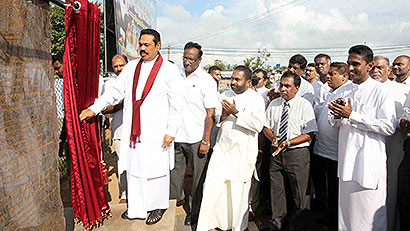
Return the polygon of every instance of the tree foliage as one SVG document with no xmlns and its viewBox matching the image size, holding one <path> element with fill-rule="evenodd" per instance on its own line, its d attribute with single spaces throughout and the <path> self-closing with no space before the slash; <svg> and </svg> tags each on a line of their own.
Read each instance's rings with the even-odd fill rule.
<svg viewBox="0 0 410 231">
<path fill-rule="evenodd" d="M 269 58 L 272 55 L 265 49 L 263 50 L 259 50 L 258 53 L 259 55 L 256 57 L 245 58 L 243 61 L 245 66 L 249 67 L 251 70 L 255 70 L 259 68 L 260 68 L 268 72 L 268 73 L 273 70 L 272 66 L 268 65 L 267 62 Z"/>
<path fill-rule="evenodd" d="M 50 5 L 50 11 L 51 31 L 52 35 L 51 42 L 51 54 L 59 57 L 63 57 L 64 50 L 65 30 L 65 26 L 64 19 L 65 11 L 61 8 L 54 5 Z M 104 14 L 101 10 L 100 41 L 100 59 L 104 61 L 105 48 L 104 39 Z M 94 4 L 101 8 L 101 3 L 95 1 Z"/>
<path fill-rule="evenodd" d="M 209 64 L 204 66 L 203 69 L 207 70 L 212 66 L 218 66 L 223 71 L 232 71 L 237 65 L 226 64 L 224 61 L 217 59 L 215 59 L 213 64 Z"/>
<path fill-rule="evenodd" d="M 51 53 L 52 55 L 56 55 L 60 57 L 63 57 L 64 49 L 65 29 L 64 16 L 65 14 L 64 9 L 62 9 L 58 7 L 52 5 L 50 8 L 51 31 L 52 35 L 51 40 Z"/>
</svg>

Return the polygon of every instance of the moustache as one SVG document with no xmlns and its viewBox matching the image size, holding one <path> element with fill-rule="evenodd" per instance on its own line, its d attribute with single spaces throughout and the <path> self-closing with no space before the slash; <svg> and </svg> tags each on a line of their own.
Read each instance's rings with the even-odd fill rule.
<svg viewBox="0 0 410 231">
<path fill-rule="evenodd" d="M 144 52 L 144 54 L 148 54 L 146 51 L 142 50 L 141 52 L 140 50 L 140 54 L 141 56 Z"/>
</svg>

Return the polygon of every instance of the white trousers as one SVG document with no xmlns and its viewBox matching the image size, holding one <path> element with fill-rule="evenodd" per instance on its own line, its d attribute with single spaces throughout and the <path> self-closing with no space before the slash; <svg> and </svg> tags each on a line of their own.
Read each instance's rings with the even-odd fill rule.
<svg viewBox="0 0 410 231">
<path fill-rule="evenodd" d="M 156 178 L 149 179 L 145 178 L 141 178 L 127 174 L 128 188 L 128 218 L 138 218 L 145 219 L 147 216 L 147 212 L 157 209 L 167 209 L 169 206 L 169 175 L 164 176 Z"/>
<path fill-rule="evenodd" d="M 248 218 L 249 214 L 248 207 L 249 190 L 251 185 L 250 180 L 248 182 L 232 181 L 214 178 L 207 176 L 204 185 L 203 197 L 200 210 L 197 228 L 197 231 L 207 231 L 211 229 L 218 228 L 223 230 L 242 231 L 248 227 Z"/>
<path fill-rule="evenodd" d="M 338 227 L 339 231 L 387 231 L 387 215 L 385 201 L 386 203 L 386 178 L 380 179 L 380 182 L 377 190 L 364 188 L 355 181 L 343 181 L 339 179 L 339 218 Z"/>
</svg>

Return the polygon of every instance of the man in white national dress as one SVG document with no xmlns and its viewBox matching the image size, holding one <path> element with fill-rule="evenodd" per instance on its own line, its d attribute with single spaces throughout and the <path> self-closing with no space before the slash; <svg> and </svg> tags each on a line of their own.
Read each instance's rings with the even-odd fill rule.
<svg viewBox="0 0 410 231">
<path fill-rule="evenodd" d="M 217 124 L 220 128 L 215 146 L 209 164 L 204 186 L 203 197 L 200 210 L 197 231 L 208 231 L 209 229 L 218 228 L 225 230 L 242 231 L 248 228 L 248 199 L 251 183 L 251 179 L 255 166 L 258 150 L 258 133 L 263 129 L 265 105 L 263 98 L 255 91 L 251 89 L 251 70 L 245 66 L 239 66 L 234 69 L 231 80 L 231 90 L 223 92 L 220 97 L 221 104 L 216 109 L 216 120 Z"/>
<path fill-rule="evenodd" d="M 339 210 L 338 230 L 377 231 L 387 230 L 386 205 L 386 156 L 385 137 L 395 134 L 395 106 L 393 97 L 385 85 L 369 77 L 369 72 L 373 65 L 373 51 L 365 45 L 357 45 L 350 48 L 347 62 L 349 69 L 349 75 L 353 83 L 342 91 L 343 96 L 328 104 L 332 114 L 329 118 L 330 124 L 339 128 L 338 164 L 339 188 Z"/>
<path fill-rule="evenodd" d="M 122 136 L 120 149 L 123 156 L 119 165 L 119 171 L 127 170 L 128 210 L 121 215 L 123 219 L 145 219 L 149 213 L 146 224 L 150 225 L 159 222 L 169 205 L 169 173 L 174 163 L 174 150 L 173 143 L 179 124 L 179 115 L 181 108 L 181 96 L 178 89 L 181 85 L 180 71 L 177 66 L 167 61 L 163 60 L 159 52 L 161 45 L 159 33 L 152 29 L 145 29 L 140 32 L 139 45 L 139 51 L 141 58 L 129 62 L 116 79 L 116 83 L 111 85 L 100 98 L 96 99 L 93 105 L 81 112 L 80 121 L 93 117 L 110 105 L 117 105 L 122 99 L 124 103 L 124 111 Z"/>
</svg>

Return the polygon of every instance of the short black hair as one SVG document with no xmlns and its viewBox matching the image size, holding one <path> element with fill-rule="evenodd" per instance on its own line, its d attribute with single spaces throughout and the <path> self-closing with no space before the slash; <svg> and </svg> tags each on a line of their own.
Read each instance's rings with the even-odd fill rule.
<svg viewBox="0 0 410 231">
<path fill-rule="evenodd" d="M 314 60 L 316 63 L 316 59 L 323 57 L 325 57 L 327 61 L 328 60 L 330 64 L 331 60 L 331 57 L 330 56 L 326 54 L 321 53 L 317 55 L 316 55 L 314 59 Z"/>
<path fill-rule="evenodd" d="M 268 79 L 268 75 L 266 71 L 260 68 L 259 68 L 255 70 L 254 69 L 253 74 L 254 74 L 262 72 L 263 74 L 263 79 Z"/>
<path fill-rule="evenodd" d="M 139 37 L 140 39 L 142 35 L 146 34 L 153 35 L 154 37 L 154 42 L 156 46 L 161 40 L 160 35 L 156 30 L 152 29 L 142 29 L 140 33 L 140 37 Z"/>
<path fill-rule="evenodd" d="M 201 51 L 202 47 L 200 44 L 196 43 L 195 43 L 191 41 L 192 42 L 188 42 L 186 45 L 185 43 L 184 50 L 184 51 L 188 49 L 194 48 L 198 49 L 198 59 L 202 57 L 203 52 L 202 49 Z"/>
<path fill-rule="evenodd" d="M 335 69 L 336 67 L 337 71 L 340 75 L 347 74 L 348 74 L 348 65 L 346 63 L 340 62 L 333 62 L 330 64 L 330 68 L 334 67 Z"/>
<path fill-rule="evenodd" d="M 252 76 L 252 72 L 251 71 L 247 66 L 243 65 L 240 65 L 236 67 L 235 66 L 234 71 L 238 70 L 239 71 L 243 71 L 245 74 L 245 80 L 248 81 L 246 80 L 251 80 Z"/>
<path fill-rule="evenodd" d="M 373 52 L 368 46 L 364 45 L 356 45 L 352 47 L 351 47 L 348 52 L 349 56 L 351 54 L 356 54 L 361 56 L 365 59 L 367 64 L 373 61 Z"/>
<path fill-rule="evenodd" d="M 281 77 L 281 81 L 283 78 L 292 77 L 294 81 L 294 85 L 297 87 L 299 87 L 301 83 L 301 79 L 300 76 L 290 71 L 286 71 Z"/>
<path fill-rule="evenodd" d="M 310 63 L 306 66 L 311 67 L 315 67 L 315 63 Z"/>
<path fill-rule="evenodd" d="M 208 73 L 212 73 L 212 72 L 217 70 L 222 71 L 221 68 L 215 65 L 213 66 L 212 66 L 208 69 Z"/>
<path fill-rule="evenodd" d="M 63 59 L 62 59 L 61 55 L 52 55 L 52 64 L 53 64 L 57 61 L 58 61 L 62 64 L 63 63 Z"/>
<path fill-rule="evenodd" d="M 299 64 L 301 68 L 301 69 L 305 69 L 307 64 L 307 61 L 305 57 L 300 54 L 295 54 L 297 55 L 292 56 L 289 61 L 289 64 Z"/>
</svg>

